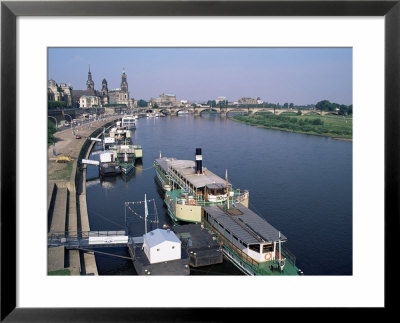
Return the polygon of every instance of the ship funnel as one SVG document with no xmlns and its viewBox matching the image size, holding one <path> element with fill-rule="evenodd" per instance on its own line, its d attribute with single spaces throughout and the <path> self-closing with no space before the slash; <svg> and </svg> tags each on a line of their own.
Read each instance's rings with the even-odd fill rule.
<svg viewBox="0 0 400 323">
<path fill-rule="evenodd" d="M 196 148 L 196 158 L 195 156 L 196 164 L 196 172 L 197 174 L 201 174 L 202 172 L 202 153 L 201 148 Z"/>
</svg>

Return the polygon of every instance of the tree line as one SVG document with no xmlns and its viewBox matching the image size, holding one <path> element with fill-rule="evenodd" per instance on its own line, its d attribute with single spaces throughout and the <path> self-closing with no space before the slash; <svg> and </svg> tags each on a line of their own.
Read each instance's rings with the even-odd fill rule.
<svg viewBox="0 0 400 323">
<path fill-rule="evenodd" d="M 327 100 L 323 100 L 318 102 L 315 106 L 317 110 L 324 111 L 336 111 L 341 115 L 352 115 L 352 105 L 347 106 L 347 105 L 335 103 L 331 103 L 331 102 Z"/>
</svg>

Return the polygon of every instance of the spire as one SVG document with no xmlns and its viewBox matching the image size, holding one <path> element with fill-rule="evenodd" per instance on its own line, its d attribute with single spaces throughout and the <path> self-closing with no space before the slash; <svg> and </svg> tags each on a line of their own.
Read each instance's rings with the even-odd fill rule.
<svg viewBox="0 0 400 323">
<path fill-rule="evenodd" d="M 94 82 L 93 82 L 91 73 L 90 69 L 90 65 L 89 63 L 88 79 L 86 83 L 87 87 L 87 90 L 94 90 Z"/>
</svg>

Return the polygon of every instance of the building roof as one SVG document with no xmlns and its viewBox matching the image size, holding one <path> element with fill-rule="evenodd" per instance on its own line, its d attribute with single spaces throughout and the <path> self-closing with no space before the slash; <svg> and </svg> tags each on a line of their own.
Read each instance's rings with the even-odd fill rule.
<svg viewBox="0 0 400 323">
<path fill-rule="evenodd" d="M 150 248 L 160 244 L 166 241 L 174 242 L 177 243 L 181 244 L 181 242 L 174 232 L 168 229 L 167 230 L 161 229 L 156 229 L 144 235 L 143 236 L 145 241 L 146 241 Z"/>
<path fill-rule="evenodd" d="M 266 243 L 279 241 L 279 231 L 265 220 L 255 213 L 238 202 L 232 211 L 228 213 L 218 206 L 205 206 L 204 210 L 208 213 L 209 217 L 213 218 L 225 228 L 225 230 L 228 230 L 239 239 L 247 244 Z M 282 233 L 280 240 L 283 241 L 288 240 Z"/>
<path fill-rule="evenodd" d="M 98 95 L 98 91 L 96 91 L 91 89 L 89 90 L 73 90 L 72 93 L 73 100 L 75 100 L 75 101 L 80 99 L 80 97 L 85 95 L 88 96 L 94 96 Z"/>
<path fill-rule="evenodd" d="M 205 174 L 196 174 L 195 167 L 195 162 L 190 160 L 178 160 L 174 158 L 163 157 L 156 160 L 162 169 L 167 173 L 169 166 L 176 170 L 179 174 L 194 186 L 194 187 L 199 188 L 213 184 L 219 184 L 218 186 L 225 187 L 226 181 L 220 177 L 213 173 L 207 169 L 203 168 L 205 170 Z"/>
</svg>

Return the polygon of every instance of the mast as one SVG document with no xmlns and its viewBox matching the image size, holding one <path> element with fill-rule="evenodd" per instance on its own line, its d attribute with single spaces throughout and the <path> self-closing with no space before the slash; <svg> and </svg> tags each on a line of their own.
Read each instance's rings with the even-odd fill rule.
<svg viewBox="0 0 400 323">
<path fill-rule="evenodd" d="M 103 128 L 103 151 L 105 151 L 105 128 Z"/>
<path fill-rule="evenodd" d="M 228 176 L 228 172 L 226 168 L 226 185 L 227 201 L 227 208 L 228 210 L 230 206 L 229 205 L 229 189 Z"/>
<path fill-rule="evenodd" d="M 147 221 L 148 211 L 147 204 L 146 193 L 145 196 L 145 234 L 147 234 Z"/>
<path fill-rule="evenodd" d="M 281 269 L 281 234 L 279 230 L 279 265 Z"/>
</svg>

